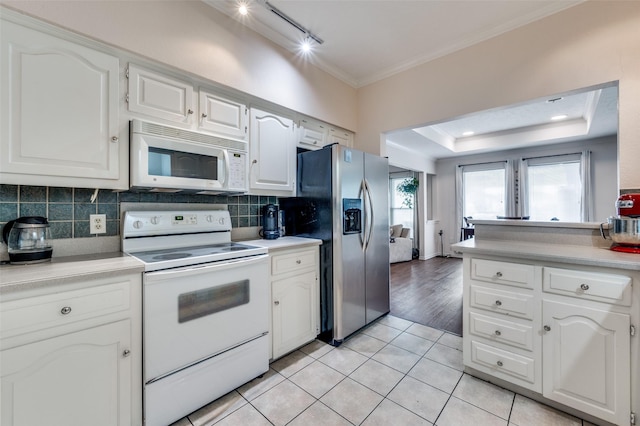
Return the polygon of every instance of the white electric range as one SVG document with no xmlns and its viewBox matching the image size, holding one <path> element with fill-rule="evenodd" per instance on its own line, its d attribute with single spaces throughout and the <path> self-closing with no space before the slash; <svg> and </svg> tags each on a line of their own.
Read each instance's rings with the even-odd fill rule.
<svg viewBox="0 0 640 426">
<path fill-rule="evenodd" d="M 231 242 L 231 223 L 228 211 L 208 210 L 204 211 L 127 211 L 123 221 L 123 251 L 145 263 L 145 270 L 143 278 L 144 404 L 145 426 L 168 425 L 269 370 L 268 369 L 269 291 L 268 255 L 266 248 Z"/>
</svg>

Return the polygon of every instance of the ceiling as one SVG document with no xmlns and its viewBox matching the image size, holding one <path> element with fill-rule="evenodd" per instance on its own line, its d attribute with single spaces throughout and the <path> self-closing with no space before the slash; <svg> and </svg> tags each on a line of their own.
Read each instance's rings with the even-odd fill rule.
<svg viewBox="0 0 640 426">
<path fill-rule="evenodd" d="M 244 17 L 238 13 L 238 0 L 203 0 L 204 2 L 354 87 L 360 87 L 514 29 L 578 4 L 584 0 L 301 0 L 244 0 L 250 12 Z M 617 133 L 617 86 L 592 88 L 583 92 L 560 94 L 561 100 L 538 99 L 524 104 L 504 107 L 414 129 L 404 129 L 389 133 L 387 142 L 434 159 L 546 143 L 564 142 L 613 134 Z M 302 54 L 299 43 L 305 38 L 304 32 L 288 23 L 271 10 L 269 6 L 275 7 L 323 42 L 313 44 L 310 54 Z M 557 114 L 567 114 L 569 118 L 551 124 L 548 118 Z M 475 130 L 474 136 L 464 137 L 461 132 Z"/>
</svg>

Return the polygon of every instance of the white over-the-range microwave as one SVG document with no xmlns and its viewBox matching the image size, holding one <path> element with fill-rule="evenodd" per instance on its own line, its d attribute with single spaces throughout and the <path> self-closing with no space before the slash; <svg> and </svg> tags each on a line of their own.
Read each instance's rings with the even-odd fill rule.
<svg viewBox="0 0 640 426">
<path fill-rule="evenodd" d="M 247 193 L 248 142 L 221 138 L 205 134 L 134 119 L 130 123 L 130 186 L 132 190 L 145 190 L 157 192 L 186 192 L 202 194 L 235 193 Z"/>
</svg>

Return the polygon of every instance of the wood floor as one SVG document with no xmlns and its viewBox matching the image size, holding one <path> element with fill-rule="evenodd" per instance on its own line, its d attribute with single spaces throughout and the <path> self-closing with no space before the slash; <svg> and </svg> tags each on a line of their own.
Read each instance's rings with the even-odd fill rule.
<svg viewBox="0 0 640 426">
<path fill-rule="evenodd" d="M 395 316 L 458 335 L 462 336 L 462 260 L 457 258 L 436 257 L 428 260 L 416 260 L 391 264 L 390 299 L 390 313 Z"/>
</svg>

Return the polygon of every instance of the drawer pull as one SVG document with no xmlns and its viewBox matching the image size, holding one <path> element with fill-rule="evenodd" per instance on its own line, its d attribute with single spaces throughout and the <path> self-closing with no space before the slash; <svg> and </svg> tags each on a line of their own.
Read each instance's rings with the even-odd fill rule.
<svg viewBox="0 0 640 426">
<path fill-rule="evenodd" d="M 496 300 L 495 303 L 496 306 L 501 306 L 502 304 L 503 303 L 499 300 Z"/>
<path fill-rule="evenodd" d="M 296 264 L 301 264 L 301 260 L 296 260 Z"/>
<path fill-rule="evenodd" d="M 585 291 L 589 290 L 589 285 L 588 285 L 584 283 L 580 285 L 581 290 Z"/>
<path fill-rule="evenodd" d="M 70 313 L 72 311 L 71 307 L 63 307 L 60 312 L 62 313 L 60 314 L 66 315 Z"/>
<path fill-rule="evenodd" d="M 543 328 L 544 330 L 548 332 L 549 331 L 551 330 L 551 327 L 547 325 L 546 324 Z"/>
<path fill-rule="evenodd" d="M 274 300 L 274 305 L 277 305 L 275 306 L 279 305 L 280 302 L 277 300 L 275 302 Z"/>
<path fill-rule="evenodd" d="M 496 275 L 499 279 L 500 278 L 503 276 L 502 272 L 497 272 Z"/>
<path fill-rule="evenodd" d="M 495 330 L 495 335 L 497 336 L 501 336 L 501 331 L 499 330 Z"/>
<path fill-rule="evenodd" d="M 497 361 L 497 366 L 501 367 L 503 366 L 503 362 L 501 361 Z"/>
<path fill-rule="evenodd" d="M 126 358 L 127 357 L 130 355 L 130 350 L 126 349 L 125 349 L 122 354 L 122 356 Z"/>
</svg>

